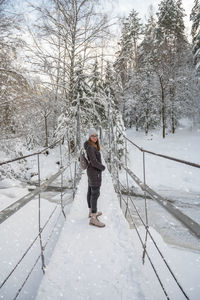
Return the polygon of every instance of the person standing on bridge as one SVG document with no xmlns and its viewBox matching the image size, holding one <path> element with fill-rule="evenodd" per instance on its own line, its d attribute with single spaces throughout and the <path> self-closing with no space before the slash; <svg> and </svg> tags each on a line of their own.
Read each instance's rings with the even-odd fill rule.
<svg viewBox="0 0 200 300">
<path fill-rule="evenodd" d="M 102 171 L 104 171 L 106 167 L 102 164 L 100 150 L 100 145 L 97 132 L 95 128 L 91 128 L 89 131 L 89 139 L 84 143 L 84 147 L 86 151 L 89 164 L 87 168 L 88 184 L 87 201 L 89 209 L 89 214 L 90 220 L 89 224 L 92 225 L 99 227 L 105 227 L 105 224 L 101 222 L 98 218 L 98 216 L 102 215 L 102 212 L 97 212 L 97 201 L 100 195 L 100 190 L 102 178 Z"/>
</svg>

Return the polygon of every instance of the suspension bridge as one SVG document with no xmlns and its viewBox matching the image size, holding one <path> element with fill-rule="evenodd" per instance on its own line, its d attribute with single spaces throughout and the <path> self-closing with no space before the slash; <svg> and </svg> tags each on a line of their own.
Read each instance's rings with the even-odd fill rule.
<svg viewBox="0 0 200 300">
<path fill-rule="evenodd" d="M 89 226 L 88 213 L 86 200 L 87 182 L 87 175 L 79 169 L 77 152 L 70 154 L 69 146 L 66 154 L 62 139 L 39 152 L 29 155 L 0 163 L 0 165 L 9 164 L 17 160 L 25 159 L 31 156 L 36 157 L 38 169 L 38 187 L 0 212 L 0 226 L 3 226 L 26 207 L 34 200 L 39 199 L 35 207 L 38 223 L 38 232 L 20 253 L 21 254 L 14 263 L 6 265 L 0 279 L 0 294 L 3 299 L 28 299 L 32 298 L 41 299 L 68 299 L 72 300 L 81 299 L 120 299 L 124 300 L 133 299 L 148 299 L 139 283 L 143 280 L 140 269 L 140 262 L 142 257 L 143 264 L 149 263 L 155 276 L 153 280 L 157 280 L 162 299 L 173 299 L 173 292 L 167 289 L 166 284 L 158 270 L 156 263 L 148 251 L 148 240 L 150 240 L 156 252 L 179 291 L 181 299 L 191 299 L 188 293 L 165 256 L 160 249 L 152 233 L 151 228 L 148 223 L 148 212 L 147 197 L 154 199 L 167 210 L 195 235 L 198 240 L 200 236 L 200 225 L 184 214 L 175 206 L 153 190 L 146 184 L 145 173 L 145 153 L 171 160 L 177 163 L 189 165 L 194 168 L 200 168 L 200 165 L 178 159 L 143 149 L 124 136 L 126 147 L 128 143 L 140 150 L 143 156 L 143 179 L 139 178 L 127 167 L 127 158 L 122 164 L 117 155 L 117 144 L 108 154 L 107 169 L 104 174 L 100 197 L 97 208 L 103 212 L 102 220 L 107 226 L 102 229 Z M 56 146 L 60 148 L 59 167 L 58 173 L 53 174 L 48 180 L 41 182 L 40 171 L 40 155 Z M 60 198 L 59 203 L 55 205 L 46 218 L 42 217 L 42 193 L 54 182 L 59 186 Z M 132 180 L 140 187 L 144 194 L 144 219 L 130 194 L 129 180 Z M 71 175 L 71 208 L 65 201 L 64 175 L 68 171 Z M 126 217 L 134 226 L 142 249 L 140 257 L 136 256 L 134 249 L 134 241 Z M 33 250 L 34 258 L 28 265 L 25 272 L 21 272 L 21 266 L 28 255 L 31 255 Z M 120 182 L 119 169 L 125 169 L 127 181 L 126 186 Z M 145 233 L 143 235 L 135 223 L 133 212 L 137 214 Z M 30 293 L 28 287 L 33 286 L 36 281 L 34 297 Z M 58 242 L 51 243 L 55 235 L 59 236 Z M 20 271 L 20 281 L 16 279 Z M 60 235 L 58 228 L 62 228 Z"/>
</svg>

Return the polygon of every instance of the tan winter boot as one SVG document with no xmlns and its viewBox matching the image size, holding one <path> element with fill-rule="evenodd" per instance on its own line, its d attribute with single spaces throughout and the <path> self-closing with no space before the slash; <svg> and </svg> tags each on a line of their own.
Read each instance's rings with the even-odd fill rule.
<svg viewBox="0 0 200 300">
<path fill-rule="evenodd" d="M 91 217 L 89 224 L 92 225 L 99 227 L 105 227 L 105 224 L 98 220 L 97 215 L 97 213 L 93 213 L 92 212 Z"/>
<path fill-rule="evenodd" d="M 92 211 L 90 207 L 89 212 L 89 216 L 88 217 L 90 218 L 92 214 Z M 97 217 L 102 215 L 102 212 L 97 212 Z"/>
</svg>

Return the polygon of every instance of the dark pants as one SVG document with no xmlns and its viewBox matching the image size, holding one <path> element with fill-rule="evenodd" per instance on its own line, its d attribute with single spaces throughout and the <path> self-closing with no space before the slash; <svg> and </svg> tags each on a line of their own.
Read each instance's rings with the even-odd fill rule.
<svg viewBox="0 0 200 300">
<path fill-rule="evenodd" d="M 94 187 L 88 186 L 87 198 L 88 206 L 88 207 L 92 209 L 92 213 L 96 213 L 97 211 L 97 200 L 100 194 L 100 186 L 96 187 Z"/>
</svg>

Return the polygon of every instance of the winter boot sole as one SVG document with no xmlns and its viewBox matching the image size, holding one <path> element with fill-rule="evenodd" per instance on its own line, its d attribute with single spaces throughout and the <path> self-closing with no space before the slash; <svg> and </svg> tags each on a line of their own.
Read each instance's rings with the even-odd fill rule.
<svg viewBox="0 0 200 300">
<path fill-rule="evenodd" d="M 103 226 L 99 226 L 91 223 L 89 223 L 89 225 L 94 226 L 99 228 L 103 228 L 107 225 L 104 224 Z"/>
</svg>

